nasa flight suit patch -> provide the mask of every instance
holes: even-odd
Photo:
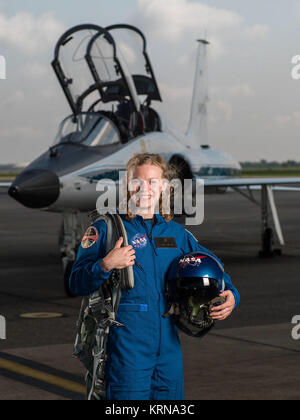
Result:
[[[137,234],[132,237],[130,243],[131,241],[131,244],[134,249],[138,249],[143,248],[147,245],[148,241],[147,240],[146,234],[137,233]]]
[[[99,233],[96,227],[92,226],[88,228],[83,238],[82,237],[81,245],[83,249],[87,249],[92,247],[92,246],[96,244],[99,238]]]

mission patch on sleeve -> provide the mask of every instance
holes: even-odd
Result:
[[[82,237],[81,245],[83,249],[87,249],[91,247],[96,244],[99,238],[99,233],[96,227],[92,226],[88,228],[83,238]]]

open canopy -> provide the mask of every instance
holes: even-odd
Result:
[[[87,91],[93,89],[95,83],[85,59],[87,46],[95,34],[102,30],[101,26],[93,25],[79,25],[65,32],[58,41],[55,49],[54,58],[52,65],[74,115],[81,111],[82,103],[82,98]]]
[[[161,101],[161,98],[159,90],[147,50],[147,43],[144,34],[137,28],[133,26],[125,24],[117,24],[105,28],[112,36],[123,59],[126,64],[130,74],[134,81],[135,87],[138,95],[146,95],[151,100]]]
[[[64,144],[74,144],[91,147],[111,145],[120,143],[119,131],[110,119],[99,113],[87,112],[77,114],[76,120],[72,115],[68,117],[60,124],[58,132],[54,142],[53,146]]]
[[[95,102],[130,101],[134,109],[139,113],[141,104],[140,96],[145,96],[149,103],[153,100],[161,100],[160,94],[146,49],[146,40],[141,31],[129,25],[115,25],[105,28],[95,25],[79,25],[66,32],[59,40],[56,46],[54,59],[52,65],[74,114],[78,114],[83,111],[83,103],[88,98]]]

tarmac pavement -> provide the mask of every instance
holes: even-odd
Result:
[[[257,257],[260,246],[260,208],[236,193],[229,192],[221,195],[207,195],[205,202],[205,221],[200,227],[186,226],[198,239],[201,244],[215,252],[225,262],[225,267],[242,296],[240,306],[229,319],[218,323],[209,335],[198,340],[180,333],[184,357],[185,387],[186,399],[202,400],[233,399],[300,399],[300,340],[292,339],[292,318],[300,313],[300,192],[276,192],[275,196],[286,242],[282,256],[271,259],[261,259]],[[81,302],[80,298],[71,299],[66,297],[63,286],[62,271],[58,245],[58,233],[61,221],[60,215],[25,209],[5,194],[0,193],[0,313],[6,320],[6,340],[0,340],[0,400],[30,399],[39,400],[84,399],[84,370],[79,362],[72,358],[76,322]],[[32,312],[61,314],[59,318],[50,318],[27,319],[20,316]],[[176,220],[184,223],[184,218]]]

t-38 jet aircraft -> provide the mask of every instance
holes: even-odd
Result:
[[[56,46],[52,66],[73,113],[62,121],[53,145],[18,175],[12,185],[0,184],[4,188],[9,188],[9,194],[23,205],[30,208],[62,213],[63,219],[60,244],[64,270],[66,290],[69,294],[68,281],[70,272],[82,234],[79,213],[92,211],[100,194],[95,185],[103,180],[111,179],[118,184],[120,171],[125,171],[127,162],[134,153],[141,152],[160,153],[167,161],[179,167],[180,179],[204,179],[205,187],[214,191],[232,188],[253,202],[261,206],[262,222],[262,255],[273,255],[273,231],[269,223],[269,214],[271,210],[278,239],[283,246],[284,242],[273,194],[273,186],[299,184],[300,178],[240,178],[241,166],[229,155],[202,143],[205,136],[207,101],[206,70],[206,51],[208,43],[205,39],[198,41],[198,54],[189,126],[186,133],[180,133],[163,120],[153,106],[156,101],[163,101],[148,54],[145,36],[140,30],[130,25],[120,24],[103,28],[97,25],[87,24],[74,27],[62,35]],[[252,188],[261,188],[261,199],[259,203],[252,193]]]

